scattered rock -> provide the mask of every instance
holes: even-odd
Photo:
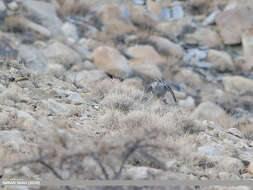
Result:
[[[146,0],[146,6],[149,11],[153,14],[158,16],[160,13],[162,9],[161,5],[159,1]]]
[[[222,42],[217,32],[208,28],[199,28],[193,33],[189,33],[185,35],[183,40],[188,44],[197,45],[208,47],[214,47],[221,46],[222,44]]]
[[[57,64],[50,63],[49,65],[48,63],[47,69],[48,67],[48,72],[55,73],[63,73],[65,70],[63,65],[61,64],[55,63]]]
[[[13,1],[13,2],[8,3],[8,8],[13,11],[17,11],[19,8],[19,7],[18,3]]]
[[[71,66],[72,65],[77,64],[81,62],[81,58],[79,54],[75,51],[62,43],[58,42],[53,42],[53,43],[49,45],[46,49],[43,50],[43,54],[46,59],[47,59],[49,64],[53,63],[54,64],[56,63],[61,64],[67,67]]]
[[[92,55],[94,62],[94,66],[95,64],[96,68],[100,69],[111,75],[115,77],[122,78],[126,78],[130,76],[131,75],[131,71],[128,65],[127,59],[122,55],[121,55],[119,51],[113,48],[105,46],[102,46],[97,48],[93,51]]]
[[[58,35],[58,31],[60,30],[62,23],[60,19],[59,19],[57,15],[56,10],[53,4],[48,2],[31,0],[24,0],[26,1],[22,1],[22,3],[24,7],[27,11],[31,12],[33,16],[34,17],[40,20],[44,26],[46,26],[53,34]]]
[[[73,103],[76,104],[81,104],[85,102],[83,98],[77,93],[75,92],[71,92],[68,97],[67,99]]]
[[[94,70],[88,71],[84,70],[84,71],[79,72],[75,75],[67,76],[72,80],[70,81],[75,81],[77,85],[83,88],[87,87],[88,84],[93,84],[93,83],[103,79],[107,78],[106,74],[103,71],[99,70]]]
[[[218,14],[215,21],[219,30],[222,39],[224,43],[228,45],[237,44],[241,42],[241,37],[243,32],[252,27],[253,27],[253,20],[251,19],[253,16],[253,10],[246,8],[238,7],[240,8],[236,8],[222,12]]]
[[[76,26],[71,23],[67,22],[63,24],[61,29],[64,35],[69,39],[74,42],[78,40],[78,34]]]
[[[0,126],[6,126],[6,125],[9,121],[10,117],[9,119],[9,115],[8,112],[1,112],[0,115]]]
[[[0,1],[0,12],[4,12],[6,9],[6,7],[3,1]]]
[[[23,45],[19,47],[19,55],[21,59],[25,60],[27,67],[32,70],[39,71],[47,71],[47,61],[42,54],[40,50],[40,49],[35,48],[31,46],[25,45]]]
[[[178,104],[181,106],[187,107],[190,108],[194,108],[195,107],[195,103],[194,99],[190,96],[189,96],[184,100],[179,100]]]
[[[160,18],[165,21],[174,20],[178,20],[183,18],[184,16],[184,11],[182,7],[183,6],[177,5],[174,6],[169,8],[165,8],[161,10],[160,14]]]
[[[176,44],[165,38],[157,36],[151,36],[149,39],[151,43],[153,43],[156,49],[160,52],[166,56],[171,57],[169,56],[173,57],[182,58],[184,54],[184,52],[183,48],[179,45]]]
[[[251,161],[247,168],[248,173],[253,174],[253,161]]]
[[[41,154],[60,158],[65,155],[78,156],[80,152],[91,156],[80,161],[85,164],[86,178],[90,178],[108,173],[110,178],[114,175],[110,167],[118,168],[126,152],[141,139],[141,146],[148,142],[151,146],[147,149],[138,149],[124,167],[121,173],[123,178],[132,179],[250,179],[252,175],[252,138],[253,106],[251,102],[253,90],[252,58],[253,12],[252,0],[207,0],[172,1],[164,0],[55,0],[50,1],[26,0],[0,0],[0,21],[2,21],[0,38],[0,177],[24,176],[29,177],[34,176],[34,171],[46,178],[54,175],[48,171],[42,171],[34,165],[27,167],[11,167],[11,161],[36,159]],[[145,90],[157,77],[170,82],[178,102],[178,107],[174,103],[171,95],[168,91],[163,100],[169,104],[151,100],[152,95]],[[81,167],[78,175],[73,169],[79,165],[64,161],[64,171],[55,164],[55,169],[65,178],[78,177],[83,173]],[[95,160],[100,160],[106,171],[102,172]],[[158,149],[165,144],[168,149]],[[236,187],[232,189],[248,189],[244,187]]]
[[[148,176],[151,174],[157,174],[161,172],[160,170],[152,168],[144,167],[130,167],[132,168],[128,168],[126,172],[126,176],[132,176],[134,180],[135,179],[137,180],[140,179],[138,180],[144,179],[148,179]]]
[[[223,156],[218,163],[218,166],[222,169],[226,171],[231,172],[231,173],[235,171],[241,171],[245,168],[241,160],[240,160],[236,158],[231,157]]]
[[[230,128],[229,130],[228,128],[228,133],[229,133],[238,137],[242,138],[242,133],[236,128]]]
[[[248,30],[242,35],[243,55],[244,53],[245,62],[246,62],[244,66],[244,69],[245,71],[250,70],[253,68],[253,28],[252,28]]]
[[[212,121],[216,121],[222,118],[226,117],[226,112],[219,106],[211,102],[205,102],[203,103],[202,103],[195,109],[191,115],[191,117],[195,118],[196,119],[208,120]]]
[[[69,108],[65,105],[57,102],[57,101],[53,99],[48,99],[50,100],[42,100],[42,102],[46,108],[46,110],[47,108],[49,112],[54,115],[66,115],[71,112],[70,108]]]
[[[10,58],[15,59],[17,57],[18,53],[17,46],[13,40],[7,36],[2,33],[0,33],[0,56],[3,58]]]
[[[180,83],[181,82],[182,82],[196,89],[202,88],[201,87],[203,83],[203,82],[199,75],[195,73],[191,70],[187,69],[182,69],[175,75],[174,80],[175,80]]]
[[[142,60],[142,62],[156,64],[162,64],[166,62],[166,59],[164,58],[160,55],[157,52],[152,46],[146,45],[138,45],[130,47],[126,50],[126,54],[132,58],[136,58],[140,60]]]
[[[6,148],[8,151],[19,152],[25,144],[25,141],[21,132],[17,130],[13,130],[9,131],[5,130],[1,130],[0,133],[0,145],[4,145],[4,147],[8,147],[8,149]]]
[[[179,20],[172,20],[167,22],[163,22],[156,25],[156,30],[157,30],[162,33],[169,36],[176,37],[177,37],[183,34],[192,28],[193,28],[194,25],[191,18],[187,17],[185,17]]]
[[[238,95],[241,95],[247,92],[252,92],[253,88],[253,80],[245,78],[246,77],[238,76],[224,76],[222,79],[224,87],[226,91],[231,92]]]
[[[200,61],[205,60],[207,58],[208,54],[206,50],[202,50],[195,48],[193,49],[189,49],[186,54],[185,54],[183,59],[185,63],[193,65]]]
[[[112,5],[104,5],[100,13],[100,17],[105,28],[105,31],[109,34],[120,35],[134,32],[136,29],[134,25],[131,22],[127,14],[128,13],[124,14],[119,7],[120,6]]]
[[[198,152],[201,154],[209,156],[220,156],[222,152],[217,148],[213,146],[202,146],[198,148]]]
[[[47,39],[51,37],[51,32],[46,28],[45,27],[31,21],[20,15],[16,15],[14,16],[9,16],[5,18],[5,24],[11,29],[22,30],[26,31],[30,31],[34,34],[32,35],[36,35],[38,39]]]
[[[133,0],[133,3],[137,5],[144,5],[145,4],[145,0]]]
[[[133,6],[132,4],[128,4],[127,7],[129,11],[129,17],[134,25],[137,27],[142,28],[154,28],[157,22],[157,20],[150,14],[149,13],[145,8],[146,7],[140,6]]]
[[[140,63],[138,59],[136,61],[132,60],[129,64],[129,66],[133,72],[133,74],[142,78],[145,82],[149,83],[153,81],[158,78],[161,78],[162,76],[162,74],[159,68],[155,65],[151,63],[144,63],[140,61]]]
[[[227,71],[233,71],[233,61],[231,57],[228,53],[221,51],[213,50],[209,50],[207,60],[212,63],[217,70],[222,72]]]
[[[216,10],[214,11],[203,21],[203,25],[205,26],[210,25],[215,23],[215,19],[217,15],[221,12],[220,10]]]

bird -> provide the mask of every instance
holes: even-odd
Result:
[[[170,92],[172,96],[175,103],[177,103],[177,100],[173,91],[168,83],[162,79],[158,78],[157,78],[155,82],[153,82],[148,86],[146,90],[148,94],[149,93],[151,92],[153,96],[154,99],[155,97],[155,100],[163,98],[164,100],[165,95],[167,92],[168,91]]]

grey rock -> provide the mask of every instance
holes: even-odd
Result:
[[[56,63],[61,64],[65,66],[69,66],[73,64],[81,63],[81,58],[79,54],[76,51],[64,44],[59,42],[53,42],[53,43],[49,45],[46,49],[43,50],[43,54],[46,59],[47,59],[49,64],[51,63],[55,64]]]
[[[75,92],[71,92],[67,98],[69,100],[73,103],[76,104],[81,104],[85,102],[83,98],[77,93]]]
[[[34,117],[29,114],[29,113],[22,111],[18,111],[17,114],[17,118],[23,118],[28,119],[33,121],[36,119],[32,118]]]
[[[63,24],[61,30],[66,37],[70,40],[74,42],[78,40],[78,34],[76,26],[74,24],[67,22]]]
[[[252,92],[253,90],[253,80],[249,79],[245,77],[239,76],[224,76],[222,79],[224,87],[226,91],[231,92],[235,94],[239,95],[243,94],[247,92]]]
[[[145,0],[133,0],[133,3],[136,5],[144,5],[145,4]]]
[[[21,45],[19,48],[19,55],[21,59],[25,60],[26,64],[27,67],[32,70],[39,71],[41,72],[42,71],[46,72],[47,70],[47,62],[46,60],[41,53],[42,52],[38,49],[33,47],[34,46]]]
[[[160,14],[160,18],[165,21],[174,20],[178,20],[184,17],[184,11],[182,7],[183,6],[177,5],[174,6],[170,8],[165,8],[161,10]]]
[[[44,26],[48,27],[49,30],[55,34],[60,30],[62,23],[60,19],[57,15],[56,10],[53,4],[48,2],[31,0],[25,0],[23,1],[22,2],[25,9],[26,9],[33,14],[33,16],[41,21]]]
[[[25,143],[23,136],[20,131],[16,130],[13,130],[9,131],[0,131],[0,144],[11,143],[17,144],[17,147],[21,146],[20,145]]]
[[[42,102],[51,113],[57,115],[67,115],[70,111],[70,110],[66,105],[59,103],[55,100],[51,99],[47,100],[42,100]]]
[[[197,48],[192,49],[188,50],[183,59],[184,62],[190,64],[188,63],[192,64],[196,64],[195,63],[200,61],[206,59],[208,55],[207,50],[201,50]]]
[[[213,146],[211,146],[205,145],[207,146],[202,146],[198,148],[198,152],[201,154],[203,154],[209,156],[217,156],[221,155],[221,151],[217,148]]]
[[[191,115],[193,118],[198,119],[203,119],[207,120],[216,121],[227,116],[226,112],[219,106],[211,102],[203,102],[195,109]]]
[[[203,25],[205,26],[210,25],[215,23],[215,19],[217,15],[221,12],[220,10],[216,10],[214,11],[203,21]]]
[[[127,59],[116,49],[106,46],[102,46],[95,49],[92,54],[92,57],[94,61],[94,66],[95,64],[96,68],[100,69],[109,74],[115,77],[124,78],[128,78],[132,73],[131,69],[129,68]]]

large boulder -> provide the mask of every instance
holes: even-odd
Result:
[[[235,94],[240,95],[248,92],[252,92],[253,90],[253,80],[245,78],[246,77],[238,76],[226,76],[221,80],[223,80],[223,84],[226,91],[231,92]]]
[[[211,102],[203,102],[197,107],[191,115],[194,119],[208,120],[213,121],[220,121],[218,120],[227,116],[226,112],[219,106]]]
[[[253,27],[253,10],[248,9],[248,8],[239,7],[229,10],[225,11],[217,15],[215,22],[216,22],[219,31],[222,39],[224,43],[229,45],[241,43],[241,37],[243,32],[252,27]]]
[[[95,49],[92,54],[92,57],[94,61],[94,65],[95,65],[97,69],[100,69],[111,75],[115,77],[124,78],[128,78],[126,77],[130,76],[131,72],[130,68],[128,66],[128,62],[126,58],[122,55],[120,53],[118,50],[111,47],[106,46],[102,46]]]
[[[136,58],[142,60],[144,62],[155,64],[162,64],[167,61],[166,60],[166,59],[159,54],[152,46],[148,45],[137,45],[135,46],[130,47],[126,50],[126,54],[131,57],[134,58]]]

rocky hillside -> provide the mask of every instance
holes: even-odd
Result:
[[[185,179],[206,180],[210,179],[225,180],[253,179],[253,0],[88,0],[0,0],[0,172],[1,179],[16,178],[32,178],[36,176],[43,180],[56,178],[61,179],[171,179],[181,180]],[[173,90],[177,100],[175,104],[170,93],[166,94],[163,101],[159,98],[156,102],[150,93],[145,89],[158,78],[166,81]],[[205,188],[211,190],[251,190],[246,186],[228,187],[212,186]],[[170,189],[166,187],[130,187],[126,189]],[[50,189],[48,186],[34,189]],[[78,189],[72,186],[65,189]],[[26,190],[34,188],[21,187]]]

